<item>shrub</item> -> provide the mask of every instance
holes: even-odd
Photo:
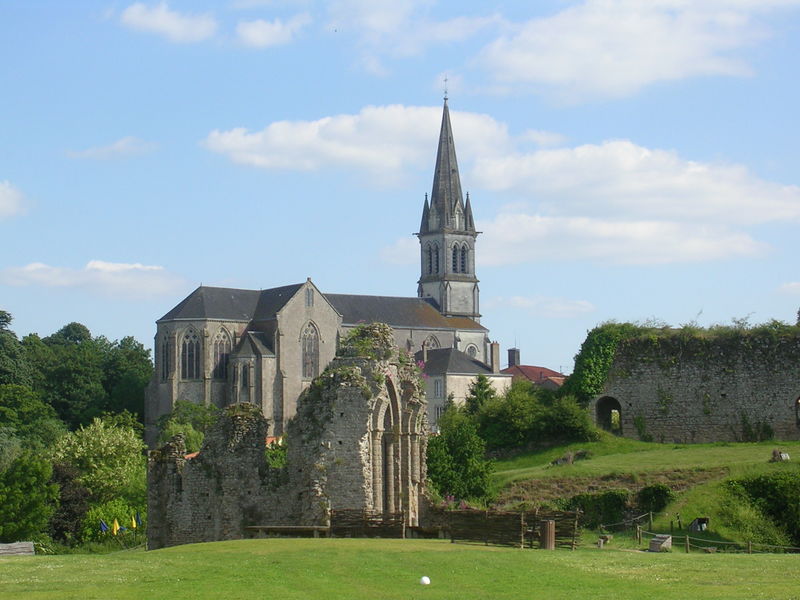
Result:
[[[647,512],[661,512],[675,497],[674,492],[665,484],[658,483],[643,487],[637,494],[637,505],[640,510]]]
[[[103,541],[112,538],[113,534],[111,530],[115,518],[119,525],[124,528],[118,535],[128,535],[132,533],[132,521],[137,513],[144,519],[145,513],[143,507],[132,506],[120,499],[115,499],[91,508],[83,519],[80,536],[83,542]],[[100,524],[101,520],[109,527],[109,531],[103,532]],[[144,521],[141,526],[144,535]]]
[[[582,521],[584,526],[593,529],[599,528],[603,524],[609,524],[621,522],[624,518],[624,514],[627,507],[630,492],[626,489],[618,489],[597,493],[586,493],[572,496],[565,507],[570,510],[579,510],[583,512]]]

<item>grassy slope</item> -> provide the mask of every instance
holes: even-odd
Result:
[[[723,488],[723,481],[726,477],[776,470],[799,470],[800,462],[772,464],[768,462],[773,448],[782,448],[797,460],[800,456],[800,442],[726,443],[690,445],[655,444],[607,436],[599,442],[569,445],[524,455],[496,463],[495,483],[507,500],[517,501],[529,494],[540,494],[548,500],[560,489],[569,494],[578,491],[622,486],[631,488],[658,480],[665,481],[674,489],[682,489],[684,482],[692,485],[667,507],[664,514],[656,517],[653,529],[659,532],[669,532],[671,523],[677,527],[678,519],[685,527],[695,516],[711,517],[711,529],[698,537],[725,541],[790,544],[789,540],[770,522],[750,506],[732,499]],[[550,466],[552,460],[580,449],[591,451],[591,457],[572,465]],[[575,484],[571,490],[567,483],[571,481]]]
[[[0,560],[0,598],[46,599],[143,598],[151,599],[212,598],[346,599],[481,598],[515,599],[541,596],[552,600],[582,598],[608,599],[671,598],[800,598],[800,578],[796,556],[651,554],[627,552],[520,550],[456,544],[430,540],[295,540],[271,539],[198,544],[151,552],[124,552],[102,556],[56,556],[7,558]],[[433,584],[424,588],[418,582],[421,575],[429,575]]]

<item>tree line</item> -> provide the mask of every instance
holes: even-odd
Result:
[[[19,339],[11,328],[12,315],[0,309],[0,543],[33,538],[42,548],[71,547],[90,544],[107,538],[100,528],[100,522],[111,524],[115,519],[122,528],[135,529],[142,525],[146,516],[146,462],[142,431],[144,392],[153,370],[150,351],[132,337],[112,341],[102,336],[93,336],[87,327],[79,323],[69,323],[48,337],[31,334]]]

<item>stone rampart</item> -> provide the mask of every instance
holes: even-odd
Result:
[[[752,441],[774,437],[778,439],[800,440],[800,336],[742,335],[713,337],[685,337],[639,338],[619,343],[603,392],[592,401],[591,409],[598,423],[627,437],[671,443],[694,443],[720,441]]]

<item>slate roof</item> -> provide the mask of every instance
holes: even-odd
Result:
[[[295,284],[281,287],[262,290],[249,290],[200,286],[158,321],[186,319],[198,320],[213,319],[236,321],[268,321],[273,319],[290,298],[294,296],[303,284]],[[399,297],[335,294],[323,295],[343,317],[343,322],[346,326],[361,323],[383,322],[395,327],[473,330],[487,330],[473,319],[463,317],[444,317],[434,306],[431,300],[413,297]]]
[[[200,286],[158,321],[182,319],[218,319],[234,321],[265,320],[274,318],[276,314],[303,284],[295,284],[266,290],[249,290]]]
[[[443,329],[464,329],[487,330],[473,319],[463,318],[445,317],[426,299],[411,297],[394,297],[339,294],[325,294],[326,298],[343,317],[343,324],[348,325],[363,323],[383,322],[395,327]]]
[[[426,375],[461,374],[477,374],[491,375],[492,371],[491,367],[461,351],[454,348],[443,348],[441,349],[433,349],[427,351],[427,359],[423,370]],[[422,350],[415,354],[415,361],[422,361],[424,354]]]
[[[241,338],[234,353],[238,357],[274,356],[273,350],[265,335],[261,332],[247,331]]]

